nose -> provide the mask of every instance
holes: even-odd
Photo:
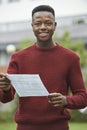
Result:
[[[42,29],[46,28],[46,27],[44,23],[42,23],[40,28]]]

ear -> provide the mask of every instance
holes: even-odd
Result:
[[[32,28],[33,27],[33,23],[31,23]]]
[[[55,28],[57,26],[57,22],[55,22]]]
[[[55,28],[56,30],[57,23],[56,21],[55,24]]]

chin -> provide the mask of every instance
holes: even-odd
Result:
[[[42,39],[38,39],[38,41],[43,42],[47,42],[51,40],[49,39],[44,39],[46,38]]]

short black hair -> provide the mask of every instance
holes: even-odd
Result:
[[[35,13],[41,11],[47,11],[52,13],[53,15],[54,16],[55,16],[55,12],[53,8],[51,6],[47,5],[40,5],[36,7],[32,10],[32,18],[34,14]]]

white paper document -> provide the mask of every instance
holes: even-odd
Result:
[[[49,94],[49,93],[42,82],[38,74],[8,74],[8,78],[10,79],[13,86],[16,91],[20,97],[35,96],[48,96]]]

